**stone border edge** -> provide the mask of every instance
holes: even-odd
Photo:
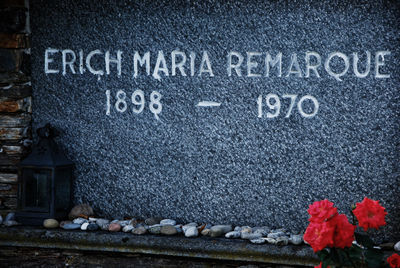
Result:
[[[168,236],[148,235],[142,236],[124,233],[88,232],[58,230],[49,230],[41,228],[13,227],[11,228],[0,228],[0,246],[28,247],[32,247],[52,249],[63,249],[89,251],[158,255],[174,257],[179,257],[222,260],[252,262],[286,265],[313,266],[320,264],[317,257],[313,252],[311,248],[307,246],[296,246],[290,245],[286,246],[264,245],[255,245],[246,241],[221,238],[186,238],[182,236]]]

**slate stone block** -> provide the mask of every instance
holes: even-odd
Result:
[[[280,227],[295,230],[304,230],[308,222],[307,208],[312,202],[326,198],[335,203],[341,213],[348,213],[350,205],[367,197],[380,201],[388,210],[387,227],[383,228],[381,238],[400,239],[398,220],[400,213],[400,172],[399,150],[400,138],[400,52],[399,3],[387,1],[283,1],[178,1],[88,1],[56,0],[32,3],[32,72],[34,129],[49,122],[63,131],[58,141],[71,159],[76,163],[74,191],[75,202],[87,201],[108,216],[137,215],[144,217],[159,215],[185,222],[195,221],[222,224]],[[185,77],[177,66],[172,74],[172,51],[186,53]],[[267,52],[274,57],[282,53],[282,74],[278,63],[267,72]],[[142,58],[149,51],[150,64],[141,63],[135,76],[135,50]],[[213,75],[205,71],[207,64],[200,66],[205,50],[208,54]],[[115,62],[118,49],[122,52],[121,75]],[[109,70],[105,67],[107,50],[114,60]],[[354,70],[354,53],[358,53],[358,75]],[[370,68],[366,77],[361,77],[366,67],[370,54]],[[153,73],[157,66],[163,69],[159,77]],[[178,54],[175,63],[181,62],[184,54]],[[162,59],[157,60],[162,51],[165,58],[165,67]],[[331,74],[343,71],[341,78]],[[46,73],[45,52],[48,56]],[[307,116],[316,110],[314,117]]]

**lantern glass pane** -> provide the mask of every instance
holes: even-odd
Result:
[[[65,168],[61,169],[57,169],[55,173],[55,207],[56,211],[64,211],[68,209],[70,204],[70,200],[71,178],[72,172],[70,168]]]
[[[51,171],[47,170],[27,170],[25,173],[25,207],[42,208],[48,210],[49,206],[50,199],[49,188],[49,184],[51,175]]]

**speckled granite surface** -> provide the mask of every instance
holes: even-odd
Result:
[[[340,212],[348,212],[349,204],[362,200],[364,196],[380,200],[389,212],[388,225],[384,230],[385,238],[399,239],[400,199],[399,158],[400,69],[398,64],[400,56],[400,6],[396,2],[364,1],[253,1],[132,1],[60,1],[32,1],[31,6],[34,112],[34,129],[49,121],[63,132],[58,141],[76,165],[74,191],[76,202],[89,202],[100,214],[142,216],[159,215],[184,221],[262,225],[300,230],[307,226],[307,204],[326,197],[338,205]],[[158,80],[146,74],[145,66],[139,67],[139,75],[134,79],[134,53],[150,52],[150,75],[156,67],[157,54],[160,49],[164,52],[169,75]],[[117,75],[116,63],[110,63],[110,75],[94,76],[84,63],[88,53],[97,49],[101,52],[92,57],[91,66],[106,73],[103,54],[109,49],[112,58],[117,57],[117,50],[122,51],[121,76]],[[62,75],[62,52],[49,54],[49,68],[60,72],[44,74],[45,48],[74,50],[77,58],[74,75],[66,64],[66,75]],[[337,80],[323,66],[332,52],[344,53],[349,60],[348,72]],[[300,116],[297,104],[304,95],[312,95],[319,103],[318,113],[310,119]],[[240,78],[232,68],[232,75],[228,77],[227,56],[230,51],[238,52],[244,57]],[[171,53],[174,49],[184,52],[187,58],[184,77],[178,68],[172,76]],[[310,77],[306,77],[305,54],[310,51],[318,52],[322,59],[317,74],[310,69]],[[274,56],[282,52],[282,76],[275,65],[267,78],[264,62],[267,52]],[[267,118],[267,111],[274,115],[277,110],[269,110],[264,98],[270,93],[277,94],[282,102],[278,118]],[[370,71],[365,78],[355,77],[352,53],[357,52],[360,58],[358,70],[365,71],[366,51],[371,53]],[[135,90],[144,91],[145,103],[143,111],[135,114],[130,97]],[[151,91],[158,91],[161,95],[162,111],[155,117],[149,108]],[[127,110],[121,114],[114,106],[118,89],[126,92]],[[376,74],[376,55],[377,51],[390,51],[379,68],[380,74],[389,74],[391,78],[379,78]],[[331,71],[339,73],[346,68],[345,62],[337,55],[330,62]],[[262,76],[248,77],[248,58],[245,52],[261,52],[249,61],[259,63],[249,71]],[[203,52],[207,50],[213,75],[208,72],[206,62],[199,77]],[[282,96],[286,94],[298,94],[291,116],[286,118],[291,100]],[[309,98],[301,106],[306,114],[311,114],[315,107]],[[211,107],[197,107],[199,101],[215,101],[222,105]],[[110,114],[106,116],[106,90],[110,90]],[[190,68],[190,52],[196,53],[193,77]],[[257,98],[262,95],[262,118],[258,117]],[[83,51],[83,75],[79,69],[79,50]],[[297,56],[298,67],[291,57],[294,52]],[[71,54],[66,53],[66,61],[70,60]],[[233,65],[239,59],[233,56]]]

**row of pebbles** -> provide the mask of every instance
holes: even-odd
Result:
[[[138,235],[143,235],[147,233],[151,234],[168,236],[181,234],[188,238],[201,236],[218,237],[225,237],[231,239],[241,239],[248,240],[252,243],[259,244],[267,243],[284,246],[290,244],[299,245],[303,243],[303,237],[301,233],[294,234],[289,232],[284,229],[271,229],[267,227],[258,227],[242,226],[222,225],[200,224],[193,222],[186,224],[178,224],[175,220],[171,219],[148,218],[144,221],[139,221],[135,219],[123,220],[116,219],[111,221],[103,218],[94,218],[92,217],[86,218],[79,217],[71,221],[63,221],[58,224],[58,220],[50,219],[45,220],[43,224],[45,228],[55,228],[60,227],[66,230],[76,230],[91,231],[102,230],[112,232],[119,232],[132,233]]]

